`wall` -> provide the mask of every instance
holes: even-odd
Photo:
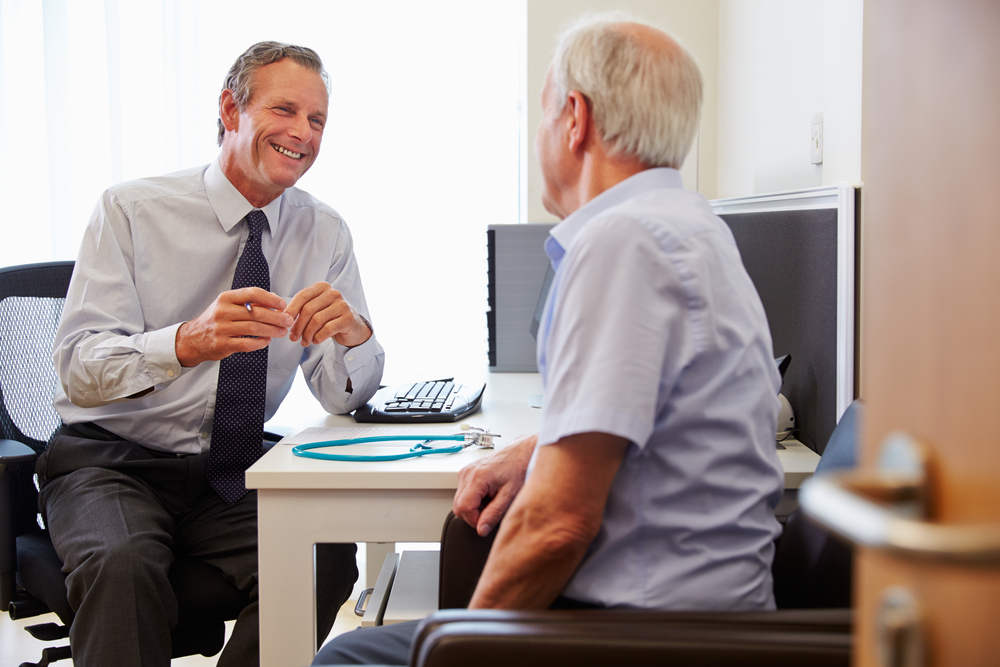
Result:
[[[525,130],[522,134],[522,169],[526,169],[527,177],[521,181],[526,190],[526,202],[522,202],[522,211],[526,208],[527,222],[555,222],[556,218],[544,210],[541,203],[542,181],[539,165],[532,150],[532,141],[541,117],[540,95],[546,71],[554,51],[558,32],[575,18],[588,11],[625,10],[670,32],[690,51],[700,65],[704,82],[704,102],[700,134],[682,172],[687,187],[697,189],[710,198],[716,197],[718,143],[717,138],[719,25],[718,0],[527,0],[527,74],[525,83],[526,115]]]
[[[839,181],[861,183],[861,100],[863,0],[719,0],[718,197],[732,197],[833,184]],[[812,116],[819,111],[824,113],[824,162],[820,165],[810,164],[810,133]]]

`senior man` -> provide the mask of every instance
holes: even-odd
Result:
[[[55,341],[54,358],[59,379],[55,405],[64,422],[39,460],[40,506],[67,576],[68,599],[76,614],[69,633],[76,666],[168,666],[171,653],[170,631],[177,621],[177,602],[166,573],[180,554],[209,563],[249,597],[217,664],[243,667],[258,664],[257,495],[244,487],[244,470],[262,454],[263,422],[276,412],[300,367],[314,395],[328,412],[345,413],[365,403],[378,388],[385,356],[372,332],[349,229],[334,210],[293,186],[317,159],[326,122],[329,94],[321,59],[309,48],[263,41],[242,54],[228,73],[219,100],[219,158],[212,164],[165,176],[115,185],[103,194],[86,230]],[[326,633],[356,580],[355,545],[319,545],[317,563],[319,632]]]
[[[634,21],[605,16],[585,20],[562,35],[542,92],[543,117],[534,142],[544,177],[544,204],[561,219],[544,246],[556,273],[540,326],[537,361],[546,387],[541,430],[462,470],[453,510],[485,536],[505,517],[469,607],[474,608],[619,607],[690,610],[774,608],[770,567],[779,526],[773,514],[783,481],[774,441],[780,382],[764,311],[726,224],[714,215],[702,195],[684,189],[678,171],[697,131],[702,92],[700,73],[689,55],[665,33]],[[326,646],[314,664],[405,663],[415,625],[346,633]]]

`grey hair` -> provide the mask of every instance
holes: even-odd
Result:
[[[589,101],[595,125],[611,155],[634,157],[648,167],[662,166],[680,168],[690,149],[698,128],[702,99],[702,79],[696,63],[684,47],[665,49],[651,48],[633,35],[624,24],[640,22],[621,11],[584,16],[561,33],[552,65],[552,78],[558,100],[564,105],[570,90],[580,91]]]
[[[239,112],[245,111],[254,94],[254,75],[257,69],[284,59],[288,58],[302,66],[318,73],[329,91],[329,77],[318,54],[310,48],[273,41],[264,41],[253,45],[240,55],[227,73],[219,100],[221,112],[222,91],[231,90]],[[222,145],[225,128],[220,115],[218,119],[218,146]]]

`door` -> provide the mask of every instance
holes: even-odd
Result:
[[[861,459],[870,469],[880,444],[891,430],[902,429],[928,446],[931,475],[931,519],[945,525],[1000,524],[1000,3],[990,0],[866,0],[864,17],[862,317],[861,395],[867,402]],[[881,665],[876,638],[877,613],[888,587],[899,584],[911,593],[923,619],[926,665],[1000,665],[1000,563],[948,564],[861,548],[856,573],[856,665]]]

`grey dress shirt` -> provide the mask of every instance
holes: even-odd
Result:
[[[236,263],[249,233],[243,217],[254,208],[226,178],[217,161],[208,165],[165,176],[118,184],[102,194],[85,233],[52,353],[59,378],[54,405],[65,423],[93,422],[117,434],[151,448],[178,453],[200,453],[210,447],[219,362],[204,362],[193,368],[182,368],[173,346],[179,325],[200,315],[219,294],[231,288]],[[299,189],[291,188],[262,209],[268,220],[261,243],[271,271],[271,291],[288,300],[300,290],[318,281],[328,281],[361,314],[370,321],[349,230],[337,212]],[[306,348],[285,338],[273,338],[269,348],[265,420],[273,416],[290,387],[299,366],[313,394],[329,413],[346,413],[365,403],[379,387],[385,355],[374,335],[364,344],[348,349],[332,340]],[[139,398],[127,398],[150,388],[154,391]],[[345,390],[350,377],[353,392]]]

